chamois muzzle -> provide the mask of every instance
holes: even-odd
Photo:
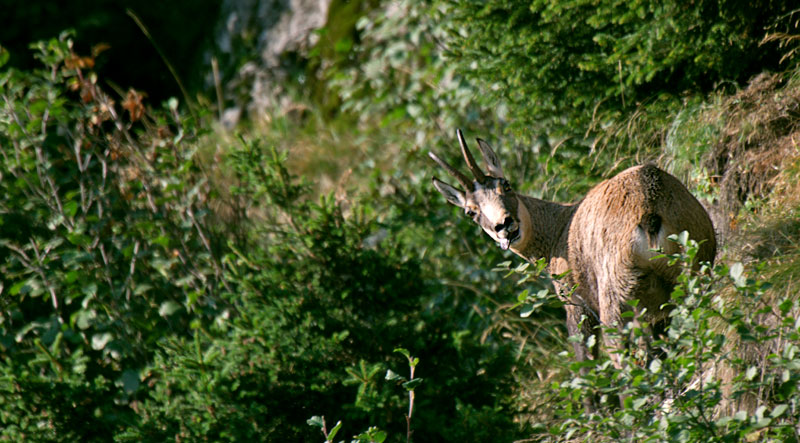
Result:
[[[498,237],[498,243],[502,250],[506,250],[516,241],[520,239],[521,236],[520,231],[519,224],[510,217],[507,217],[502,225],[494,226]]]

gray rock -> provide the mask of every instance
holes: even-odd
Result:
[[[251,119],[260,119],[268,115],[268,111],[284,109],[293,104],[285,94],[285,81],[291,67],[282,56],[289,53],[307,54],[308,49],[316,43],[317,35],[313,32],[325,25],[331,0],[223,0],[215,41],[217,54],[230,65],[239,63],[244,59],[249,61],[224,78],[223,90],[226,102],[225,106],[226,126],[235,125],[244,110]],[[233,66],[225,66],[223,61],[222,72],[230,72]]]

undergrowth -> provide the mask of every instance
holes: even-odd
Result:
[[[182,114],[177,99],[151,107],[142,92],[131,90],[109,95],[92,69],[94,57],[75,54],[70,33],[34,46],[43,68],[29,72],[9,69],[0,73],[0,177],[0,275],[0,439],[79,441],[249,440],[306,441],[318,436],[306,423],[311,414],[335,416],[344,423],[342,432],[357,432],[377,425],[397,441],[407,428],[401,412],[405,394],[377,375],[397,364],[393,349],[407,347],[424,363],[416,370],[427,382],[418,387],[414,423],[417,441],[521,436],[521,427],[513,424],[511,350],[489,327],[494,312],[479,296],[506,284],[490,272],[472,274],[476,292],[448,284],[464,277],[465,262],[426,261],[422,249],[436,257],[453,247],[426,234],[435,229],[450,237],[467,224],[441,224],[450,214],[431,204],[433,190],[405,184],[418,178],[402,177],[387,191],[390,181],[369,173],[365,193],[343,203],[330,194],[314,195],[311,184],[288,169],[287,151],[254,132],[209,145],[208,114],[199,114],[200,121]],[[217,212],[224,197],[226,213]]]
[[[767,282],[750,278],[741,263],[710,267],[706,263],[696,274],[688,269],[698,251],[697,244],[682,235],[671,239],[681,244],[683,252],[670,257],[670,263],[679,263],[684,269],[671,296],[674,307],[667,335],[651,343],[658,351],[647,357],[634,345],[621,354],[622,369],[616,369],[607,356],[581,364],[573,362],[565,379],[539,385],[536,390],[547,396],[550,414],[545,418],[533,408],[529,417],[538,431],[534,436],[540,441],[617,441],[621,439],[636,441],[797,441],[800,435],[797,424],[800,417],[800,378],[797,371],[800,366],[800,303],[794,293],[773,294]],[[546,303],[561,304],[560,299],[550,291],[540,291],[534,296],[526,290],[520,297],[523,315],[527,316]],[[598,335],[621,335],[638,341],[647,331],[629,324],[620,330],[605,328]],[[520,274],[524,282],[542,270],[518,267],[510,274]],[[583,400],[588,397],[598,399],[595,411],[585,412]],[[579,375],[578,367],[589,367],[586,375]],[[601,338],[589,342],[601,347]]]

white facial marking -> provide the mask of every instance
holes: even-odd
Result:
[[[485,186],[478,185],[472,195],[473,200],[480,210],[480,215],[479,223],[486,234],[498,243],[501,248],[505,250],[510,248],[512,243],[519,241],[519,229],[518,214],[511,214],[508,209],[504,204],[502,195],[496,186]],[[506,225],[506,220],[510,218],[515,221],[509,225]],[[497,226],[503,226],[498,233]],[[517,213],[519,210],[519,204],[516,205]]]
[[[482,211],[486,219],[490,221],[491,225],[502,224],[505,219],[508,215],[508,213],[505,208],[502,207],[499,201],[495,201],[488,204],[482,206]],[[488,229],[492,229],[492,226],[489,226]]]

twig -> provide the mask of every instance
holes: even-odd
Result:
[[[412,388],[409,392],[409,410],[406,416],[407,428],[407,443],[411,443],[411,437],[413,432],[411,428],[411,421],[413,413],[414,402],[415,398],[415,392]],[[410,376],[409,380],[414,380],[415,365],[414,367],[413,363],[410,367]]]
[[[51,248],[48,248],[42,256],[39,251],[38,247],[32,238],[30,241],[38,263],[36,267],[36,273],[39,275],[51,296],[52,304],[59,320],[63,323],[59,310],[59,304],[55,289],[50,283],[43,270],[44,260],[47,256]]]
[[[154,47],[174,78],[182,93],[190,111],[195,120],[198,120],[194,107],[188,92],[181,81],[176,71],[152,36],[147,28],[132,9],[128,8],[125,13],[132,18],[143,33],[148,39]]]
[[[217,98],[218,116],[221,123],[223,119],[223,114],[224,102],[218,63],[216,56],[212,56],[211,62],[215,88]]]
[[[624,87],[622,75],[622,65],[621,60],[622,59],[618,60],[618,68],[619,78],[620,88],[622,103],[623,108],[627,107],[626,106],[624,91]]]

